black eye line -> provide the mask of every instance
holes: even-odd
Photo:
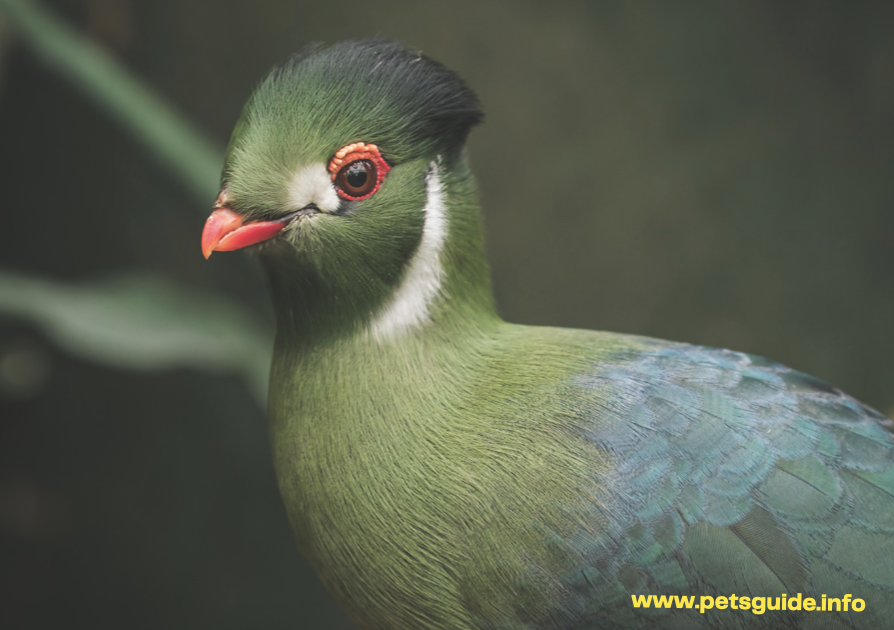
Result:
[[[351,200],[347,200],[339,197],[340,202],[338,207],[333,211],[329,214],[336,216],[344,217],[348,217],[353,213],[351,212],[356,201]]]

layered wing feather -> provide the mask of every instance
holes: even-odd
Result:
[[[613,455],[616,465],[611,478],[603,481],[609,498],[596,508],[610,525],[600,536],[574,535],[566,538],[585,561],[564,579],[575,594],[566,604],[563,627],[737,628],[741,627],[884,628],[894,619],[894,454],[890,420],[823,382],[761,358],[736,352],[648,341],[645,347],[576,379],[577,386],[592,393],[593,411],[584,426],[588,438]],[[736,610],[636,609],[630,594],[668,594],[779,597],[784,594],[822,599],[850,594],[865,601],[865,610],[836,613]]]

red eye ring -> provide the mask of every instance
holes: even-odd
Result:
[[[390,168],[382,157],[376,145],[358,142],[347,145],[338,150],[330,161],[328,167],[338,195],[343,199],[351,201],[357,201],[369,198],[376,193]],[[359,161],[367,161],[372,167],[372,175],[375,181],[370,190],[359,195],[353,195],[344,189],[344,184],[348,167]]]

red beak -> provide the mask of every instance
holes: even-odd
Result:
[[[201,242],[203,254],[207,260],[213,251],[230,251],[242,248],[272,238],[280,233],[286,225],[286,221],[261,221],[245,223],[242,217],[223,205],[228,201],[226,191],[222,191],[218,199],[214,210],[207,220],[203,230]]]

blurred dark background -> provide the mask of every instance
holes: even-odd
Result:
[[[268,68],[305,44],[377,35],[403,40],[459,72],[479,94],[488,116],[469,143],[484,206],[495,291],[504,318],[523,323],[607,329],[743,350],[775,359],[827,380],[891,416],[894,397],[894,4],[875,2],[543,2],[460,0],[435,4],[405,1],[317,3],[271,0],[54,0],[44,3],[100,43],[180,109],[223,148],[243,102]],[[269,459],[264,414],[240,378],[192,369],[119,369],[62,351],[32,320],[5,315],[0,328],[0,628],[350,628],[301,559],[292,542]],[[225,294],[270,326],[266,289],[250,258],[240,253],[201,258],[198,235],[213,198],[201,205],[95,104],[39,62],[0,20],[0,268],[76,283],[134,269],[192,288]]]

